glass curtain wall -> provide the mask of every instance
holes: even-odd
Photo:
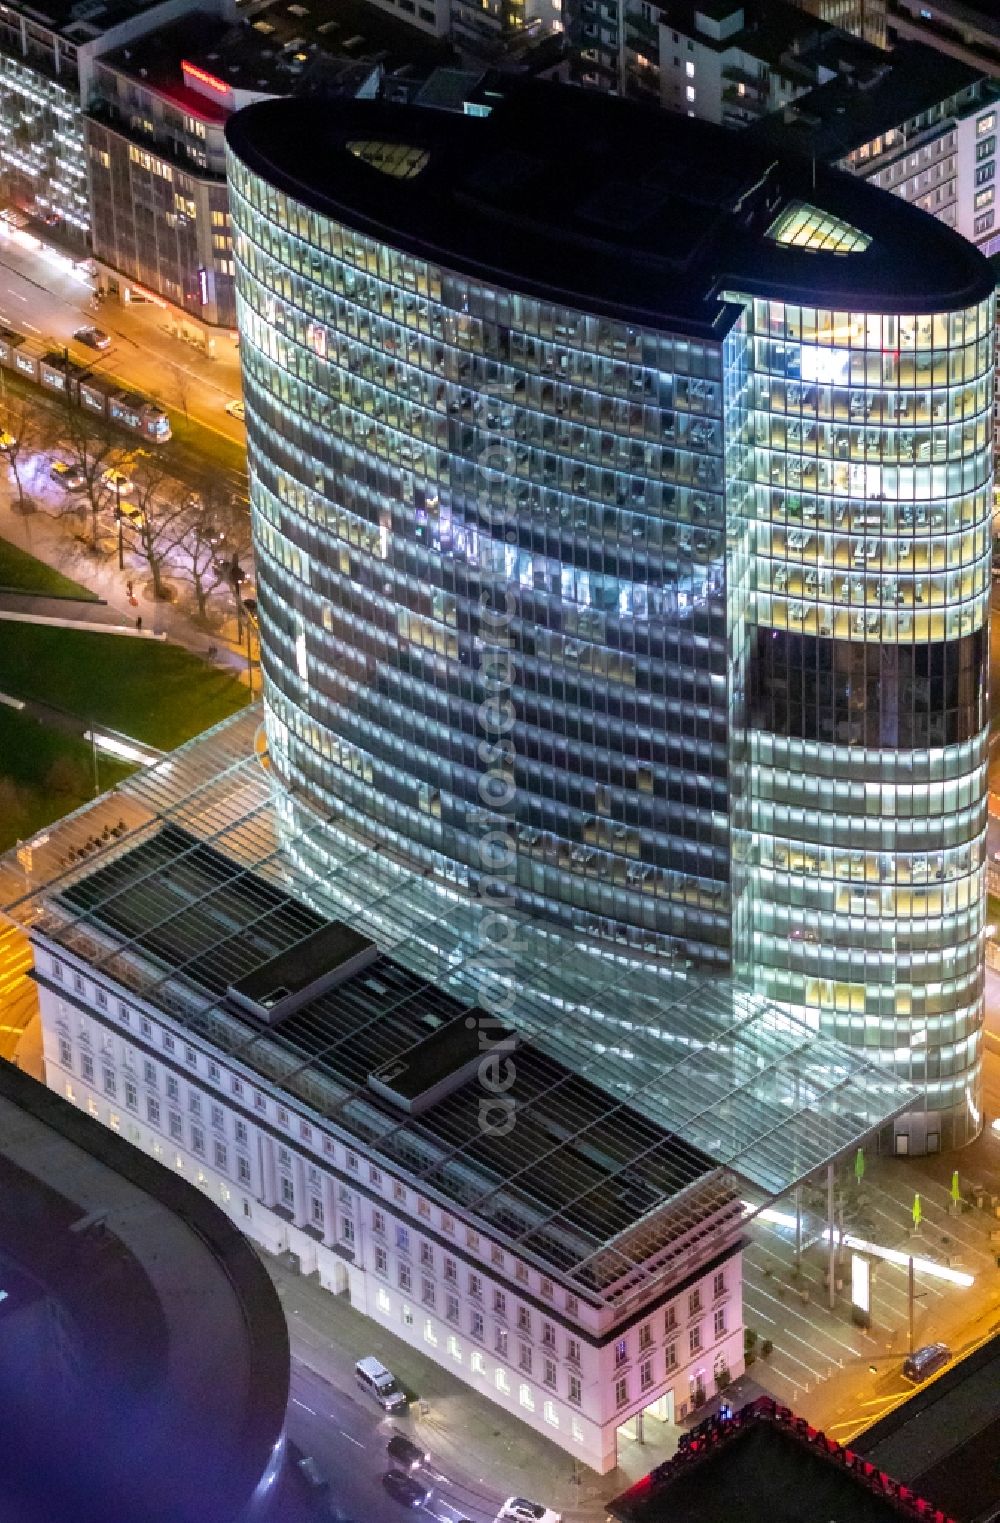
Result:
[[[760,990],[805,1010],[823,1031],[871,1051],[927,1093],[928,1115],[907,1118],[896,1146],[921,1151],[961,1144],[979,1131],[989,650],[993,302],[945,315],[856,314],[748,299],[752,354],[749,419],[753,579],[748,688],[752,932],[736,955]]]
[[[516,898],[522,907],[582,932],[725,968],[729,960],[728,717],[721,346],[636,328],[483,285],[400,252],[319,215],[264,183],[229,155],[265,685],[272,752],[280,774],[326,810],[451,881],[472,888],[492,870],[483,850],[484,827],[502,826],[516,846]],[[502,808],[484,778],[499,757],[511,783]],[[500,667],[507,673],[500,710],[488,711]]]

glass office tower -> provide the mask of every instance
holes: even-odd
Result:
[[[779,161],[720,128],[549,87],[523,91],[481,119],[376,103],[267,103],[238,114],[227,127],[268,733],[277,774],[371,844],[423,866],[445,891],[489,891],[502,858],[517,906],[574,934],[738,976],[927,1087],[929,1112],[897,1124],[898,1147],[945,1147],[978,1131],[987,691],[993,288],[988,265],[943,226],[856,180]]]

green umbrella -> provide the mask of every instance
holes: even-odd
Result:
[[[855,1160],[854,1170],[857,1183],[860,1185],[863,1179],[865,1172],[865,1158],[863,1148],[858,1147]]]
[[[919,1228],[922,1220],[922,1209],[920,1195],[915,1193],[912,1209],[912,1217],[914,1229]]]
[[[956,1207],[960,1204],[962,1198],[958,1171],[956,1170],[952,1174],[951,1189],[951,1198]]]

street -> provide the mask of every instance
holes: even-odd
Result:
[[[385,1452],[385,1444],[394,1432],[410,1433],[408,1420],[391,1419],[370,1408],[361,1391],[355,1395],[339,1391],[297,1358],[293,1362],[288,1428],[290,1438],[305,1453],[313,1456],[323,1474],[331,1480],[331,1498],[352,1521],[384,1520],[388,1523],[399,1516],[399,1505],[388,1497],[381,1483],[381,1475],[395,1464]],[[468,1518],[471,1523],[491,1523],[503,1497],[477,1494],[467,1481],[451,1478],[436,1466],[433,1453],[430,1466],[419,1476],[433,1486],[432,1500],[424,1512],[444,1523]]]
[[[68,345],[73,359],[106,371],[161,402],[172,413],[186,414],[228,440],[242,445],[245,437],[243,425],[225,413],[225,403],[241,395],[238,346],[228,337],[218,339],[214,360],[169,332],[166,309],[152,303],[125,305],[108,297],[97,308],[91,300],[92,282],[85,283],[62,259],[22,245],[6,223],[0,223],[0,321],[15,330],[60,348]],[[94,323],[112,335],[111,348],[99,352],[73,340],[75,331]]]
[[[365,1351],[344,1348],[353,1336],[342,1320],[343,1306],[314,1282],[302,1278],[283,1262],[262,1254],[286,1310],[293,1358],[288,1437],[304,1454],[311,1455],[330,1484],[330,1499],[355,1523],[389,1523],[400,1516],[400,1505],[386,1494],[380,1478],[396,1463],[386,1454],[386,1444],[394,1432],[402,1432],[429,1451],[432,1460],[420,1477],[434,1488],[426,1513],[442,1523],[491,1523],[504,1498],[520,1488],[533,1495],[530,1477],[512,1467],[506,1489],[467,1471],[457,1460],[454,1441],[462,1435],[449,1433],[445,1453],[435,1451],[435,1425],[442,1415],[429,1404],[424,1412],[418,1403],[402,1415],[387,1416],[355,1382],[351,1354]],[[497,1411],[497,1422],[507,1426],[512,1421]],[[470,1445],[469,1456],[475,1463],[477,1444]],[[355,1312],[350,1322],[361,1323]]]

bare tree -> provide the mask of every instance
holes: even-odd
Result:
[[[152,582],[154,599],[164,599],[164,572],[171,557],[183,541],[188,522],[188,491],[179,489],[156,459],[146,458],[139,461],[131,478],[131,489],[122,508],[123,525],[127,527],[129,540],[146,563]]]
[[[89,509],[91,520],[91,544],[95,553],[99,547],[100,511],[108,506],[108,492],[102,478],[120,452],[120,444],[104,418],[68,399],[60,421],[59,440],[67,456],[67,462],[80,478],[82,487],[75,502],[67,502],[67,511],[77,510],[81,499]]]
[[[17,490],[19,510],[23,513],[25,509],[25,498],[23,474],[24,460],[40,446],[42,432],[39,421],[38,410],[25,398],[7,397],[3,411],[2,434],[0,438],[0,446]]]
[[[209,598],[216,589],[227,581],[231,552],[230,545],[236,520],[234,514],[231,495],[212,478],[206,478],[200,490],[187,494],[187,530],[178,547],[178,558],[194,594],[199,617],[207,618]]]

